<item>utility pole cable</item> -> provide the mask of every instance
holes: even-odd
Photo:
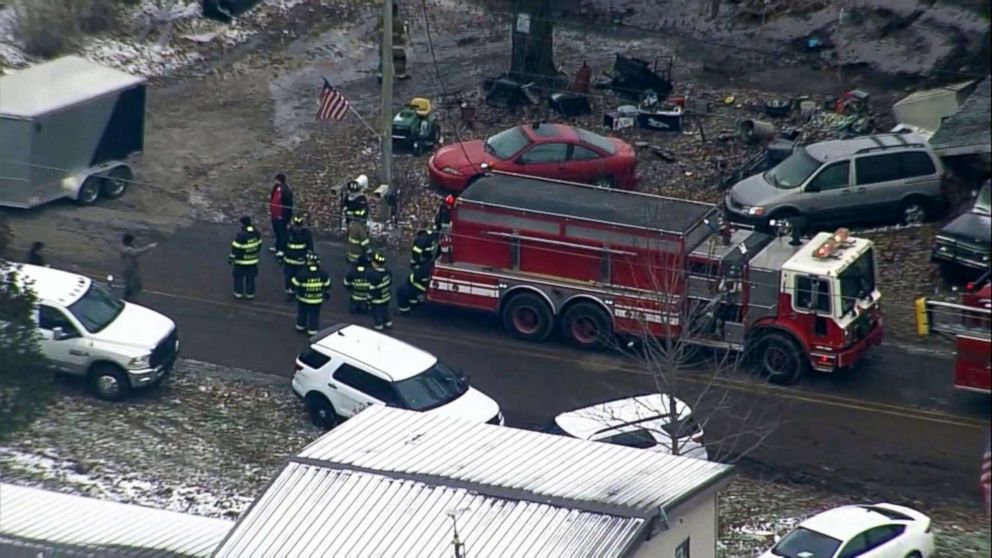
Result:
[[[393,0],[383,0],[383,27],[381,62],[382,83],[381,91],[382,131],[381,136],[382,166],[381,179],[383,184],[388,186],[380,208],[382,222],[388,222],[390,218],[390,205],[395,202],[395,185],[393,184],[391,163],[392,155],[392,104],[394,71],[393,58]]]

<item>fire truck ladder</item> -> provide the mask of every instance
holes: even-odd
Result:
[[[953,303],[920,298],[916,302],[917,333],[922,336],[936,334],[954,337],[964,336],[987,341],[991,339],[990,326],[992,322],[992,309],[986,308],[980,308]]]

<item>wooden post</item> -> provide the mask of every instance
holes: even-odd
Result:
[[[381,140],[382,164],[381,177],[381,183],[389,186],[380,206],[380,217],[383,222],[388,222],[390,215],[390,202],[395,194],[395,187],[393,183],[391,166],[392,150],[392,104],[394,71],[393,58],[393,0],[383,0],[383,12],[381,68],[382,73],[381,96],[382,125]]]

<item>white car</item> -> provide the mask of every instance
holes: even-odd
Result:
[[[465,376],[449,367],[433,355],[396,339],[357,325],[340,324],[322,331],[312,337],[310,348],[297,357],[291,390],[304,401],[311,420],[318,427],[330,429],[341,419],[351,417],[370,405],[379,404],[417,411],[437,413],[480,422],[502,425],[504,421],[499,406],[492,398],[469,386]]]
[[[703,442],[703,428],[693,419],[691,409],[682,400],[655,393],[607,402],[563,413],[557,416],[545,431],[591,441],[596,441],[656,451],[671,454],[674,440],[678,455],[707,460],[708,454]],[[675,405],[674,421],[669,403],[673,400]]]
[[[31,288],[37,299],[33,315],[37,328],[40,349],[54,367],[63,372],[86,377],[97,397],[110,400],[122,400],[134,389],[158,384],[175,362],[179,349],[179,339],[176,324],[166,316],[141,306],[123,301],[104,287],[81,275],[55,269],[30,265],[18,265],[17,270],[18,281]]]
[[[785,536],[770,550],[762,554],[760,558],[929,558],[934,555],[934,542],[930,517],[907,507],[884,503],[869,505],[847,505],[821,513],[807,519]]]

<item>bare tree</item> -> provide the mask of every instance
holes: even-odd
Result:
[[[554,78],[557,74],[553,52],[553,21],[550,0],[513,0],[512,7],[513,18],[512,23],[512,47],[510,77],[524,83],[535,81],[543,77]]]

